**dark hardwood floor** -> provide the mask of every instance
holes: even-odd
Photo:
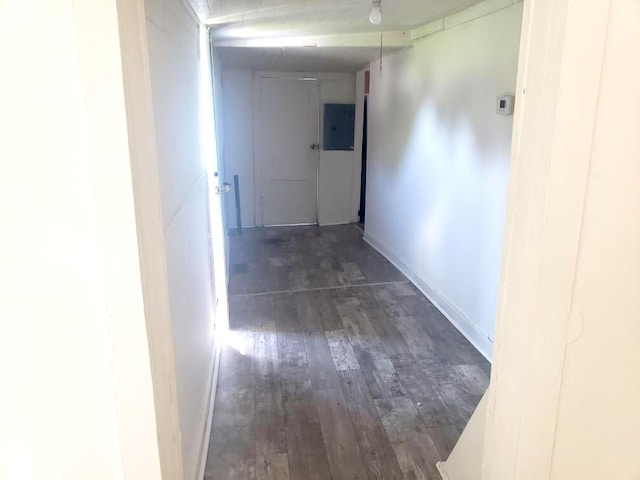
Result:
[[[490,365],[476,350],[400,272],[361,239],[361,232],[351,225],[334,227],[290,227],[250,229],[231,239],[230,332],[223,349],[205,478],[220,480],[289,479],[293,480],[410,479],[440,479],[434,464],[446,458],[488,385]]]

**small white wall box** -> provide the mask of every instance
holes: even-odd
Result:
[[[514,103],[515,97],[512,95],[503,95],[497,97],[496,104],[496,111],[498,114],[508,116],[513,114],[514,110]]]

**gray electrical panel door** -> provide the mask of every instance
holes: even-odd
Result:
[[[355,104],[324,104],[323,144],[323,150],[354,150]]]

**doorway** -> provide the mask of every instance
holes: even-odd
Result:
[[[257,197],[257,211],[261,213],[262,225],[268,226],[317,224],[318,169],[319,153],[319,91],[317,79],[279,78],[264,78],[258,78],[259,98],[256,126],[257,141],[256,158],[256,179],[259,183],[260,193]]]
[[[362,149],[361,161],[360,196],[360,200],[358,214],[360,227],[364,228],[366,211],[366,187],[367,165],[367,146],[368,114],[368,99],[366,95],[364,96],[363,113],[363,126]],[[368,94],[368,87],[367,92]]]

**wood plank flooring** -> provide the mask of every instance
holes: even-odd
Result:
[[[289,227],[249,229],[231,239],[230,331],[224,345],[205,475],[206,480],[361,480],[440,479],[434,465],[448,455],[488,385],[490,366],[485,359],[399,271],[361,239],[361,233],[353,225],[330,227]]]

